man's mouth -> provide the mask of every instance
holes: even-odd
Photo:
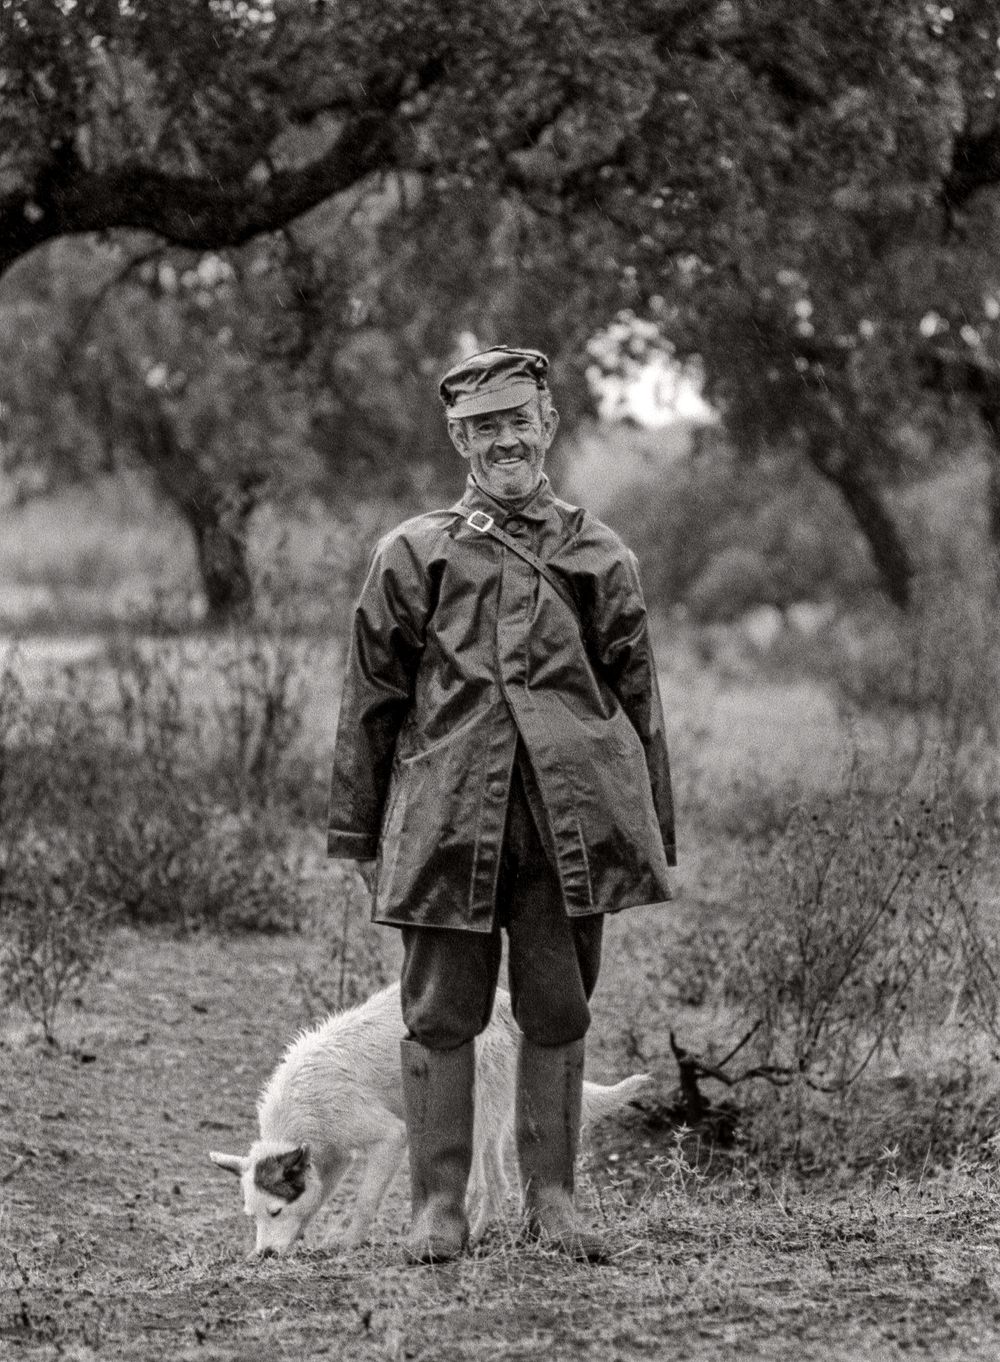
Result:
[[[524,461],[522,456],[517,455],[513,456],[507,456],[503,458],[494,460],[495,465],[500,467],[509,466],[513,466]]]

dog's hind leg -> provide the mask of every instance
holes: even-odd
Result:
[[[355,1247],[365,1242],[389,1185],[399,1166],[406,1148],[406,1128],[403,1121],[389,1116],[392,1123],[381,1140],[368,1148],[365,1155],[366,1163],[357,1192],[354,1209],[349,1225],[341,1240],[345,1247]]]
[[[510,1189],[505,1160],[505,1151],[512,1146],[512,1127],[508,1121],[499,1129],[493,1128],[482,1140],[476,1154],[470,1191],[470,1242],[475,1243],[480,1240],[491,1222],[501,1219]]]
[[[469,1241],[474,1245],[481,1239],[488,1225],[490,1216],[489,1198],[487,1188],[486,1155],[484,1149],[477,1149],[474,1156],[467,1195],[467,1210],[470,1228]]]

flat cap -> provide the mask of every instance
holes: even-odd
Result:
[[[441,380],[439,390],[448,417],[456,419],[519,406],[540,390],[545,390],[548,359],[544,354],[535,350],[497,346],[469,356],[450,369]]]

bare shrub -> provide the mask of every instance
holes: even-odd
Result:
[[[186,746],[192,737],[198,738],[201,726],[201,712],[192,712],[184,706],[184,669],[182,655],[165,647],[152,654],[133,643],[123,651],[112,653],[112,670],[117,702],[110,714],[129,749],[160,777],[169,779],[177,773],[184,759]]]
[[[1000,1127],[995,1098],[1000,951],[977,895],[995,873],[988,823],[964,824],[957,820],[939,786],[924,800],[874,792],[855,778],[842,796],[799,805],[769,851],[758,851],[743,888],[745,924],[734,930],[734,948],[720,954],[719,987],[706,993],[719,1030],[701,1055],[670,1035],[680,1081],[667,1115],[715,1142],[714,1120],[723,1113],[731,1132],[737,1109],[702,1092],[705,1082],[754,1095],[738,1118],[741,1147],[764,1165],[782,1165],[791,1157],[804,1172],[873,1165],[884,1145],[898,1148],[909,1166],[932,1157],[939,1161],[974,1146],[982,1157]]]
[[[876,798],[852,785],[842,798],[796,809],[784,834],[753,869],[754,912],[747,928],[742,958],[727,978],[727,989],[757,1028],[752,1047],[758,1062],[778,1078],[799,1079],[819,1088],[841,1089],[854,1082],[877,1052],[901,1042],[909,1010],[917,1003],[944,1016],[966,996],[971,978],[980,978],[982,1015],[996,1005],[981,968],[991,952],[972,911],[979,831],[960,833],[948,808],[936,799]]]
[[[218,734],[221,771],[238,783],[238,797],[262,806],[284,794],[281,778],[301,733],[303,694],[314,644],[284,634],[245,630],[232,635],[216,664],[218,681],[214,711]]]
[[[187,933],[205,926],[276,931],[298,927],[304,888],[305,853],[294,845],[291,828],[235,815],[230,811],[193,796],[188,789],[168,786],[152,791],[133,784],[123,798],[118,813],[95,834],[97,878],[103,896],[129,922],[168,925]]]
[[[207,925],[281,931],[297,927],[313,885],[307,836],[295,821],[313,775],[296,764],[292,746],[298,734],[303,668],[295,641],[248,634],[233,644],[170,640],[135,642],[111,652],[109,671],[82,677],[70,669],[33,679],[30,699],[13,663],[0,676],[0,837],[6,847],[16,844],[30,808],[34,833],[44,839],[53,833],[75,847],[88,866],[88,884],[104,906],[126,921],[167,924],[188,931]]]
[[[94,833],[97,878],[103,895],[127,921],[172,926],[186,933],[205,926],[270,931],[297,930],[310,889],[307,852],[295,828],[279,810],[232,809],[214,802],[208,779],[200,789],[197,768],[171,780],[142,764],[120,767],[116,806]]]
[[[75,834],[66,824],[67,792],[64,770],[44,758],[50,750],[66,751],[91,725],[90,710],[62,701],[33,707],[10,659],[0,674],[0,1005],[19,1004],[42,1028],[47,1041],[55,1044],[57,1015],[66,997],[75,994],[104,952],[106,913],[96,893],[92,840]],[[76,792],[86,800],[89,786],[84,780]]]
[[[307,963],[297,966],[296,975],[305,1010],[310,1018],[354,1005],[388,982],[389,974],[383,954],[383,939],[370,928],[370,897],[355,870],[347,864],[330,863],[322,895],[314,899],[301,929],[312,944]]]
[[[730,954],[721,989],[733,1013],[734,1041],[726,1058],[714,1061],[692,1054],[671,1038],[682,1081],[701,1106],[697,1082],[712,1078],[729,1087],[766,1079],[772,1098],[760,1097],[752,1117],[759,1142],[773,1159],[786,1150],[800,1157],[809,1143],[812,1159],[834,1160],[845,1148],[802,1139],[808,1125],[860,1129],[856,1107],[872,1105],[862,1080],[876,1059],[899,1063],[921,1030],[957,1035],[963,1027],[996,1043],[999,991],[997,946],[979,912],[976,890],[988,871],[988,827],[957,822],[941,784],[923,799],[872,792],[855,773],[844,794],[797,806],[768,851],[758,852],[748,874],[742,901],[749,906],[740,949]]]
[[[42,838],[28,833],[0,853],[0,1003],[18,1005],[41,1026],[47,1042],[56,1043],[57,1014],[67,998],[75,995],[104,953],[106,916],[94,891],[93,869],[85,848],[65,839]]]
[[[248,629],[211,642],[167,640],[132,646],[113,654],[114,682],[112,699],[105,711],[106,730],[115,738],[116,780],[96,832],[103,892],[130,921],[168,923],[187,931],[204,925],[281,930],[297,927],[308,885],[306,849],[295,826],[289,792],[301,774],[289,772],[301,724],[301,694],[305,672],[302,649],[291,639]]]
[[[299,928],[318,883],[309,849],[282,794],[293,782],[285,770],[299,729],[302,653],[290,640],[246,634],[227,650],[173,642],[130,646],[113,653],[110,674],[83,676],[69,667],[25,682],[13,656],[0,674],[0,1004],[22,1006],[53,1041],[59,1009],[80,987],[102,953],[110,920],[163,924],[188,932],[206,926],[276,931]]]

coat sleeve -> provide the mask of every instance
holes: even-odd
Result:
[[[611,688],[642,742],[652,793],[668,865],[677,865],[673,797],[662,707],[655,664],[649,635],[648,620],[635,554],[619,543],[619,550],[597,583],[591,627],[598,669],[605,683]]]
[[[354,615],[335,744],[328,811],[327,854],[332,857],[370,859],[375,857],[397,738],[411,708],[416,674],[424,644],[428,591],[427,575],[412,544],[398,534],[381,541],[376,549]]]

